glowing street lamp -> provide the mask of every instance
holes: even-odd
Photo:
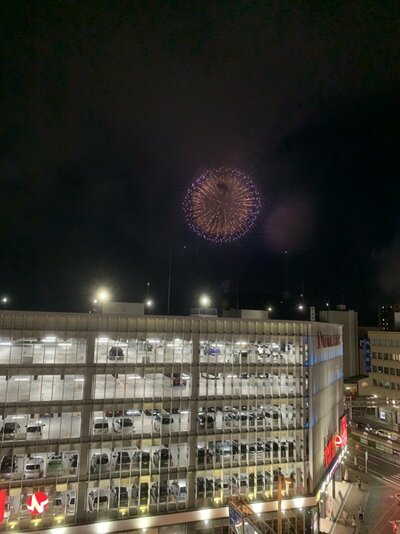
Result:
[[[270,305],[267,309],[268,313],[268,316],[271,320],[272,316],[272,313],[273,309]]]
[[[204,308],[206,308],[210,307],[211,301],[209,296],[204,294],[200,296],[200,306]]]
[[[147,308],[151,308],[153,305],[153,301],[151,299],[147,299],[145,303],[145,305]]]
[[[99,288],[96,294],[97,301],[102,304],[109,302],[111,297],[110,294],[110,292],[105,288]]]
[[[9,299],[7,298],[9,297],[4,296],[1,298],[1,301],[3,304],[7,304]]]

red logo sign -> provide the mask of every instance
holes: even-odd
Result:
[[[5,491],[0,491],[0,523],[4,520],[5,508],[6,501],[6,497],[7,495]]]
[[[37,492],[28,498],[27,503],[27,508],[33,515],[37,515],[43,513],[49,502],[47,495],[43,492]]]
[[[317,339],[318,349],[335,346],[340,345],[341,341],[340,335],[324,335],[320,332],[318,330],[317,335]]]
[[[343,441],[341,437],[342,436],[336,435],[335,436],[334,440],[335,442],[335,446],[338,447],[342,447],[343,445]]]

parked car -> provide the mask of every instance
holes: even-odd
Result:
[[[103,417],[95,417],[93,421],[93,426],[92,431],[94,435],[98,435],[111,433],[110,432],[110,428],[109,423],[107,418]]]
[[[140,485],[136,484],[138,483],[133,483],[131,491],[131,497],[133,501],[139,504],[143,505],[148,503],[149,489],[149,484],[147,483],[140,483]]]
[[[204,378],[210,380],[216,380],[221,378],[221,373],[210,373],[202,372],[201,375]]]
[[[163,430],[167,430],[171,429],[172,425],[174,422],[174,420],[171,415],[167,412],[162,412],[162,413],[155,416],[154,421],[154,430],[160,432]]]
[[[153,465],[156,467],[166,467],[170,465],[172,466],[173,465],[172,456],[170,449],[166,447],[155,450],[153,453],[152,459],[153,461]]]
[[[106,490],[102,489],[96,489],[89,492],[88,497],[88,511],[90,512],[100,510],[107,510],[109,506],[109,499]]]
[[[128,488],[124,486],[118,486],[112,488],[110,494],[110,499],[112,506],[117,507],[121,506],[128,505],[129,501],[129,497]]]
[[[52,459],[48,460],[46,474],[46,476],[50,477],[53,476],[60,476],[65,474],[65,465],[63,460],[58,458],[59,459]]]
[[[43,433],[42,432],[45,425],[45,424],[40,421],[30,421],[26,427],[27,439],[35,439],[42,438]]]
[[[120,347],[114,346],[110,348],[108,354],[108,359],[111,360],[117,361],[118,360],[123,360],[124,358],[124,353],[122,348]]]
[[[153,409],[146,409],[144,410],[144,414],[148,416],[153,416],[157,415],[161,413],[161,409],[155,408],[151,408]]]
[[[67,513],[70,514],[75,514],[76,510],[76,500],[75,491],[73,490],[67,492]]]
[[[107,472],[110,468],[110,462],[109,457],[107,453],[96,453],[92,455],[90,465],[90,469],[91,473]]]
[[[8,439],[14,439],[20,428],[20,424],[16,422],[5,422],[3,426],[0,431],[0,436],[4,438],[3,439],[7,440]]]
[[[175,387],[181,386],[183,387],[187,385],[187,380],[184,378],[183,378],[181,374],[175,373],[174,372],[172,379],[172,386]]]
[[[127,469],[130,467],[131,463],[131,458],[130,454],[126,451],[119,451],[113,454],[113,463],[115,468],[117,469],[121,468],[123,469]]]
[[[124,415],[124,411],[122,410],[108,410],[104,412],[106,417],[118,417]]]
[[[10,477],[12,476],[12,474],[17,472],[18,470],[18,465],[17,456],[13,455],[2,456],[4,457],[1,460],[0,468],[0,472],[3,476]]]
[[[69,460],[70,464],[70,470],[71,474],[75,474],[77,471],[79,463],[79,457],[78,453],[72,453]]]
[[[382,429],[378,429],[377,431],[376,429],[376,436],[377,436],[383,439],[387,439],[387,440],[391,439],[391,435],[390,432],[387,431]]]
[[[27,460],[25,464],[24,471],[24,478],[29,479],[37,479],[43,477],[44,465],[44,461],[42,457],[32,457]]]
[[[258,490],[263,490],[267,482],[267,481],[264,475],[260,473],[255,474],[250,472],[249,477],[249,481],[248,483],[250,488],[255,488]]]
[[[133,451],[132,458],[132,462],[135,467],[139,467],[140,466],[145,469],[149,467],[150,461],[150,451],[148,450],[141,450],[137,449]]]
[[[217,356],[221,354],[221,352],[220,348],[210,345],[209,345],[204,348],[204,355]]]
[[[122,418],[118,418],[114,419],[113,424],[114,431],[119,434],[124,433],[132,433],[134,432],[134,428],[133,421],[130,417],[120,417]]]
[[[169,490],[170,494],[175,497],[177,501],[186,501],[187,496],[186,481],[174,480],[170,485]]]
[[[207,413],[199,413],[197,417],[198,424],[200,429],[213,429],[215,424],[215,416],[211,414]]]
[[[197,479],[197,496],[201,498],[204,497],[208,496],[212,496],[213,492],[214,484],[212,479],[201,477]]]
[[[153,483],[151,487],[151,496],[153,500],[154,503],[164,503],[168,501],[169,490],[168,485],[166,481],[162,481],[159,485],[158,482]]]
[[[212,462],[213,456],[213,452],[211,449],[204,447],[197,447],[196,454],[197,460],[199,464],[202,463],[208,463]]]

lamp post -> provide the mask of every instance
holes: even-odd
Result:
[[[94,310],[96,313],[96,306],[99,305],[99,312],[103,314],[103,305],[111,300],[111,295],[108,289],[107,289],[103,287],[97,290],[93,304],[95,305]]]
[[[273,309],[270,305],[267,309],[268,313],[268,318],[271,319],[272,319],[272,313]]]

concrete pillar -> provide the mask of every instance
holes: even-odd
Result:
[[[193,334],[192,343],[192,347],[193,351],[192,358],[191,374],[192,378],[192,387],[191,396],[189,404],[190,414],[190,430],[188,440],[188,447],[189,467],[187,479],[188,508],[195,508],[196,490],[196,460],[197,438],[197,421],[198,407],[199,385],[199,359],[200,351],[199,334]]]
[[[86,340],[86,366],[83,389],[83,405],[81,413],[81,439],[90,436],[91,432],[91,410],[89,406],[85,406],[85,401],[91,401],[94,388],[94,368],[95,334],[89,334]],[[88,482],[78,482],[77,509],[77,517],[78,521],[86,519],[86,511]],[[89,455],[91,444],[90,442],[84,443],[82,441],[81,445],[79,463],[79,473],[80,477],[87,476],[89,468]]]

